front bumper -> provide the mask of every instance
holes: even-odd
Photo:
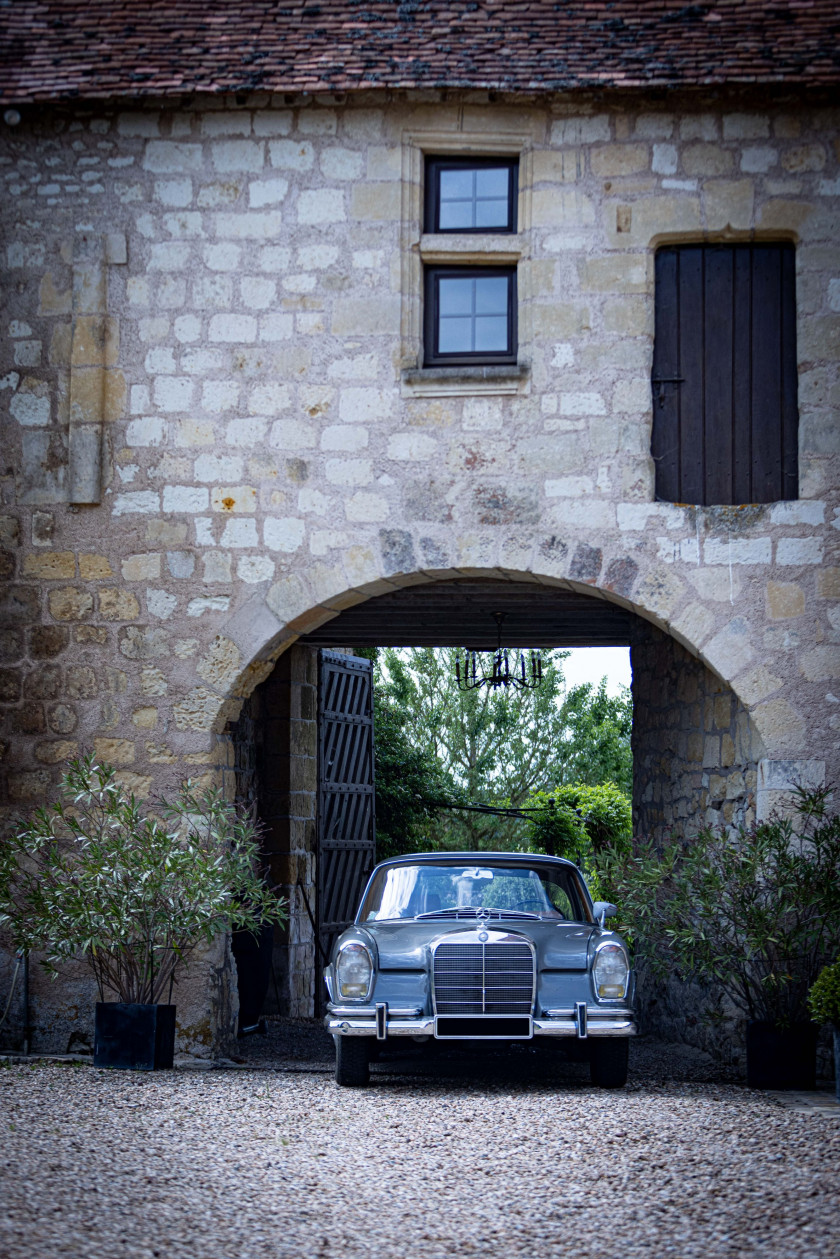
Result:
[[[331,1035],[375,1037],[381,1041],[393,1037],[436,1037],[436,1018],[416,1010],[389,1008],[385,1002],[377,1006],[357,1007],[330,1005],[323,1024]],[[530,1020],[532,1036],[566,1037],[579,1039],[635,1036],[638,1030],[633,1009],[605,1009],[586,1006],[581,1020],[577,1008],[550,1010]],[[478,1036],[463,1039],[482,1039]],[[444,1039],[454,1039],[448,1035]],[[524,1039],[518,1036],[511,1039]]]

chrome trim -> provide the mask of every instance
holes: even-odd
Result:
[[[578,1039],[586,1039],[588,1034],[587,1029],[587,1006],[586,1002],[575,1002],[575,1018]]]
[[[345,1016],[353,1018],[365,1018],[376,1019],[376,1006],[350,1006],[328,1003],[327,1008],[330,1016]],[[388,1017],[412,1018],[421,1016],[423,1011],[421,1006],[416,1006],[401,1008],[388,1005]]]
[[[433,1014],[438,1015],[435,972],[435,956],[438,948],[442,945],[481,945],[483,950],[486,944],[526,944],[531,952],[532,964],[531,1013],[533,1014],[537,983],[536,948],[533,941],[528,937],[517,932],[505,931],[481,925],[477,928],[450,932],[434,941],[431,947],[431,993]],[[517,1017],[527,1017],[523,1014]]]
[[[387,1039],[388,1031],[388,1006],[387,1002],[377,1002],[375,1009],[376,1037],[378,1041],[383,1041]]]
[[[328,1015],[324,1021],[325,1028],[331,1035],[376,1036],[376,1026],[374,1020],[364,1020],[357,1018],[341,1018]],[[404,1019],[388,1018],[387,1033],[389,1038],[395,1036],[407,1036],[432,1035],[434,1031],[434,1019],[428,1016],[415,1019]]]
[[[588,1011],[587,1039],[602,1037],[631,1037],[637,1035],[638,1029],[631,1011],[593,1011]],[[343,1016],[334,1012],[324,1018],[324,1025],[329,1034],[376,1037],[375,1017],[359,1018],[359,1010],[354,1010],[351,1016]],[[395,1036],[413,1037],[435,1035],[435,1018],[427,1016],[412,1018],[394,1017],[396,1011],[390,1011],[387,1026],[387,1038]],[[564,1017],[548,1017],[534,1018],[531,1025],[533,1038],[544,1036],[577,1038],[577,1024],[572,1010],[564,1012]],[[474,1041],[495,1039],[478,1037]]]

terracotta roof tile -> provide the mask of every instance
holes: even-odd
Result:
[[[89,0],[0,0],[0,98],[7,102],[229,92],[339,92],[366,89],[460,87],[518,92],[559,91],[585,87],[675,87],[758,84],[828,86],[840,83],[840,0],[706,0],[680,4],[667,0],[287,0],[253,0],[240,4],[217,0]]]

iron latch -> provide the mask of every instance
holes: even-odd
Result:
[[[651,380],[652,385],[659,385],[658,400],[660,407],[664,406],[665,396],[665,391],[664,386],[667,384],[677,384],[684,383],[684,378],[680,377],[652,377]]]

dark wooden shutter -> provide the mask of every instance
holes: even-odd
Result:
[[[375,862],[374,767],[372,661],[323,650],[319,658],[319,780],[317,822],[317,919],[320,961],[326,962],[336,935],[353,921],[362,891]]]
[[[694,245],[661,248],[656,254],[655,341],[652,380],[653,402],[652,452],[656,469],[656,496],[659,500],[697,504],[759,503],[798,498],[798,428],[794,248],[790,243],[747,245]]]

